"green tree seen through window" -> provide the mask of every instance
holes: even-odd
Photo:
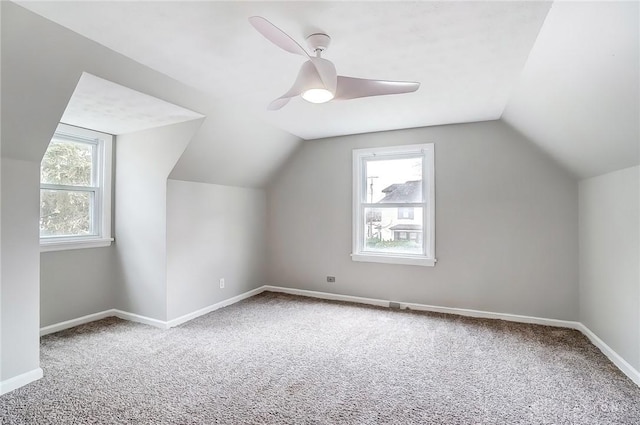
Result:
[[[92,233],[92,212],[95,195],[93,191],[81,190],[94,186],[93,177],[93,157],[95,153],[95,144],[53,139],[43,158],[41,165],[40,232],[41,236],[62,236],[87,235]],[[68,186],[62,188],[56,186]]]

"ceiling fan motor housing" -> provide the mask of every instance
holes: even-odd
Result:
[[[327,34],[321,33],[316,33],[309,35],[306,39],[308,45],[312,51],[322,51],[326,50],[329,46],[331,39]]]

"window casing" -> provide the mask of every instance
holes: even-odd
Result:
[[[40,239],[41,251],[60,250],[108,246],[112,243],[111,232],[111,188],[112,150],[113,136],[60,123],[41,162],[40,193]]]
[[[435,266],[435,193],[434,144],[425,144],[353,150],[353,235],[352,260],[358,261],[414,265]]]

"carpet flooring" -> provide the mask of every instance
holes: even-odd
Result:
[[[271,293],[264,293],[166,331],[140,324],[109,318],[43,337],[40,357],[45,378],[0,397],[0,423],[4,425],[23,424],[447,424],[640,424],[640,390],[579,332],[566,329],[430,313],[394,310]]]

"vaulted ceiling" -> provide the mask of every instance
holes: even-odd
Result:
[[[553,4],[505,110],[503,119],[525,135],[578,177],[590,177],[639,164],[640,153],[640,85],[639,3],[635,1],[623,2],[557,2]]]
[[[464,2],[212,2],[49,2],[17,2],[22,6],[130,58],[205,93],[220,104],[229,121],[253,138],[260,135],[245,131],[255,123],[265,123],[305,140],[383,130],[498,119],[502,117],[579,177],[587,177],[638,163],[638,3]],[[289,89],[304,58],[280,50],[255,31],[246,19],[256,14],[267,18],[303,45],[305,36],[315,32],[327,32],[333,39],[324,57],[334,62],[339,74],[365,78],[418,81],[422,84],[416,93],[332,102],[315,106],[297,98],[279,111],[265,111],[268,103]],[[203,142],[184,153],[191,159],[181,167],[195,170],[206,166],[206,156],[216,154]],[[233,139],[233,127],[229,127],[224,136]]]

